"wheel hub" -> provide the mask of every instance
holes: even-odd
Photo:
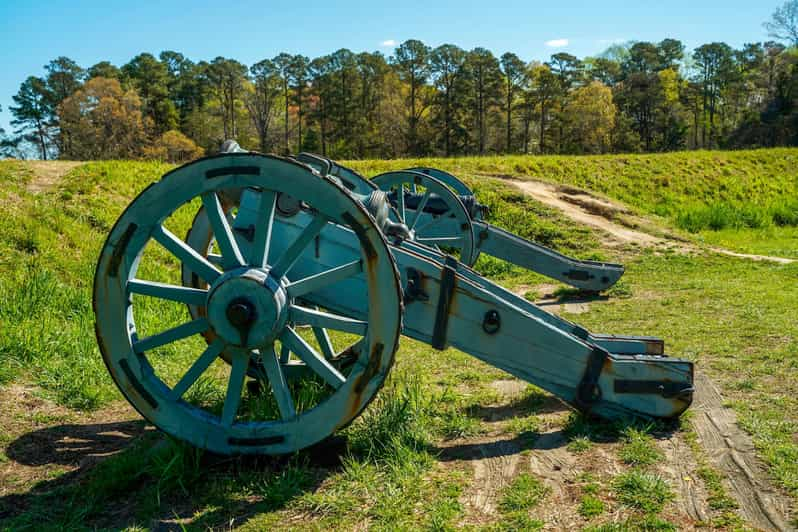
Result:
[[[208,320],[215,333],[231,344],[252,349],[271,344],[286,324],[287,316],[287,295],[283,285],[269,276],[267,270],[255,268],[242,268],[225,273],[210,288],[207,302]]]

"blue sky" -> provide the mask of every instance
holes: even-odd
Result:
[[[165,49],[178,50],[195,61],[223,55],[250,64],[283,51],[317,57],[343,47],[356,51],[381,50],[389,56],[394,44],[413,37],[433,46],[449,42],[467,49],[482,45],[498,54],[511,50],[526,60],[544,60],[557,51],[567,51],[581,57],[600,52],[613,42],[632,40],[658,41],[667,37],[679,38],[690,48],[712,41],[724,41],[734,46],[768,39],[762,24],[782,1],[727,0],[629,0],[556,1],[493,0],[489,2],[414,0],[386,2],[344,0],[287,2],[216,0],[168,1],[62,0],[40,1],[0,0],[0,126],[9,131],[11,97],[28,75],[43,75],[43,64],[60,55],[66,55],[85,67],[106,59],[120,66],[138,53],[146,51],[156,54]]]

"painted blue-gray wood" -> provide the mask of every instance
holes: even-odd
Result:
[[[237,152],[204,159],[176,169],[144,191],[120,217],[103,248],[95,277],[94,300],[99,346],[115,381],[128,400],[153,424],[177,437],[219,453],[288,453],[314,444],[350,422],[370,402],[390,369],[400,333],[430,344],[436,339],[551,392],[579,408],[611,419],[630,415],[673,418],[690,406],[693,363],[660,356],[662,344],[658,339],[594,334],[542,309],[482,277],[462,263],[456,265],[451,284],[444,281],[446,268],[453,267],[442,252],[419,241],[395,239],[391,245],[364,206],[367,199],[289,159]],[[194,320],[139,340],[133,309],[144,296],[188,306]],[[148,359],[151,350],[200,333],[209,346],[192,354],[194,361],[172,388],[162,380]],[[181,400],[219,356],[230,365],[221,416]],[[144,247],[152,238],[181,261],[184,287],[155,283],[136,276]],[[238,417],[247,378],[259,379],[264,390],[273,394],[278,408],[276,419],[243,420]],[[313,408],[296,413],[288,375],[314,374],[329,386],[330,394]],[[164,221],[182,205],[199,196],[204,201],[185,244],[164,228]],[[327,329],[357,334],[361,339],[348,351],[345,371],[327,335]],[[677,383],[681,393],[674,395],[626,390],[619,382]],[[602,347],[606,351],[588,404],[584,398],[585,371]],[[280,193],[289,195],[307,206],[292,214],[284,214],[274,207]],[[486,227],[500,256],[504,244],[517,251],[528,247]],[[570,263],[567,257],[552,255],[548,270],[564,265],[612,270],[603,263]],[[239,189],[237,216],[219,196]],[[309,326],[320,347],[317,351],[295,327]],[[411,274],[424,297],[407,297],[407,287]],[[486,326],[487,315],[500,316],[499,328]],[[442,299],[450,303],[443,319],[438,309]],[[216,258],[209,254],[214,240],[222,254]],[[426,222],[422,204],[415,227]],[[533,254],[537,259],[551,250],[542,249]],[[260,324],[254,332],[246,328],[253,323]],[[275,340],[281,345],[278,361]]]

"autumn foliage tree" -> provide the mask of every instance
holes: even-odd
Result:
[[[203,156],[205,151],[189,138],[179,131],[171,130],[164,133],[150,145],[144,148],[143,153],[144,158],[149,159],[155,159],[173,163],[184,163]]]
[[[68,150],[61,154],[62,158],[79,160],[102,159],[118,159],[137,158],[142,154],[147,142],[145,120],[143,116],[141,100],[133,89],[123,90],[118,80],[98,77],[87,82],[71,96],[67,97],[58,108],[61,130],[68,134],[72,141]]]
[[[595,81],[584,86],[577,88],[571,95],[563,117],[565,136],[568,140],[567,151],[574,153],[603,153],[609,150],[611,146],[611,134],[615,125],[616,108],[613,103],[613,97],[611,89],[599,81]]]

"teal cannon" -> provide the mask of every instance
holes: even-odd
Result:
[[[621,266],[574,260],[506,233],[482,220],[482,210],[467,187],[453,176],[430,168],[388,173],[369,180],[327,159],[305,153],[289,159],[233,149],[177,168],[146,188],[125,210],[110,233],[99,258],[93,287],[97,340],[108,369],[124,395],[143,416],[166,433],[221,454],[284,454],[319,443],[359,415],[380,389],[392,365],[402,334],[440,349],[451,346],[551,392],[580,411],[608,419],[629,417],[676,418],[691,404],[694,366],[689,361],[666,358],[661,339],[596,334],[547,312],[479,275],[469,267],[480,253],[494,255],[589,291],[610,287],[623,273]]]

